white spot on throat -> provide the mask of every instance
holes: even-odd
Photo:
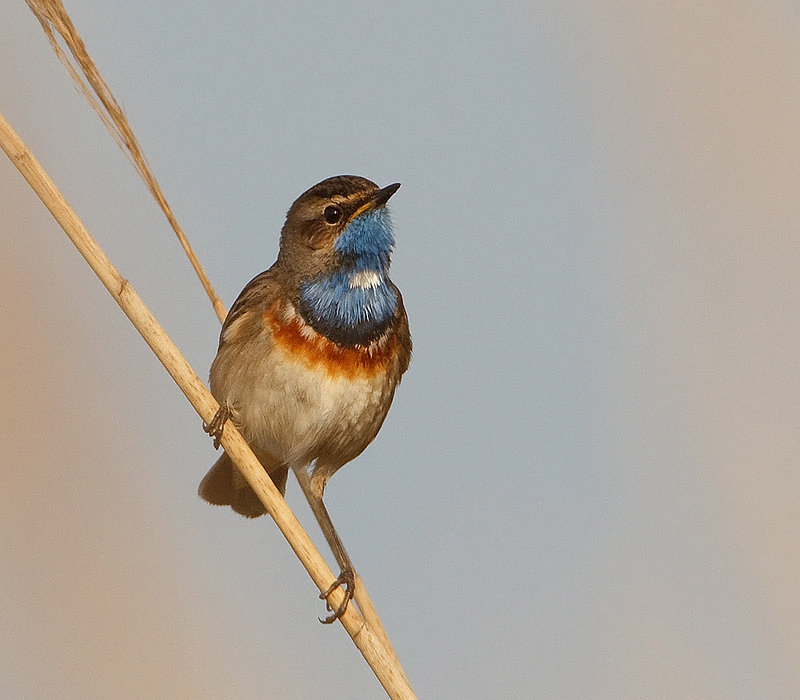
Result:
[[[372,289],[378,287],[382,282],[381,274],[374,270],[363,270],[352,273],[349,277],[349,287],[352,289],[358,288],[365,289]]]

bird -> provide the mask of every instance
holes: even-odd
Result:
[[[225,423],[230,419],[243,436],[278,489],[284,495],[289,471],[293,470],[341,570],[322,600],[340,585],[345,596],[341,604],[320,622],[330,623],[341,617],[353,596],[355,576],[353,565],[323,503],[324,487],[336,471],[362,453],[378,433],[389,411],[396,389],[411,360],[412,342],[402,295],[388,275],[395,239],[387,203],[400,186],[399,182],[382,188],[366,178],[344,174],[323,180],[299,196],[286,213],[276,263],[247,283],[231,308],[222,327],[217,354],[210,368],[210,389],[220,408],[205,429],[218,449]],[[200,482],[198,495],[210,504],[228,505],[245,517],[256,518],[267,510],[225,452]]]

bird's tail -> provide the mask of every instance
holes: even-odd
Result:
[[[226,453],[223,453],[202,480],[198,489],[198,495],[207,502],[214,505],[229,505],[238,513],[246,517],[253,518],[263,515],[267,512],[264,506]],[[284,495],[288,473],[288,467],[280,467],[269,474],[278,489]]]

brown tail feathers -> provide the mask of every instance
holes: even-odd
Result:
[[[229,505],[238,513],[246,517],[253,518],[263,515],[267,512],[263,505],[239,471],[228,457],[227,453],[223,453],[202,480],[199,486],[198,493],[201,498],[213,505]],[[284,495],[288,476],[288,467],[282,467],[268,474],[282,494]]]

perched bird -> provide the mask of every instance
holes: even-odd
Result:
[[[238,428],[281,493],[285,493],[288,471],[293,469],[342,571],[336,581],[321,597],[326,598],[337,586],[343,586],[345,600],[323,623],[340,618],[353,594],[354,569],[321,499],[328,480],[339,468],[359,455],[376,436],[390,408],[396,388],[410,362],[412,343],[401,293],[389,278],[390,255],[395,242],[386,203],[401,185],[393,184],[383,188],[360,176],[338,176],[324,180],[303,193],[290,207],[281,234],[279,255],[272,267],[249,282],[232,306],[223,325],[218,351],[210,372],[210,388],[221,407],[206,429],[214,437],[217,448],[227,419]],[[211,504],[228,505],[243,516],[258,517],[267,511],[227,455],[223,454],[200,483],[199,495]]]

